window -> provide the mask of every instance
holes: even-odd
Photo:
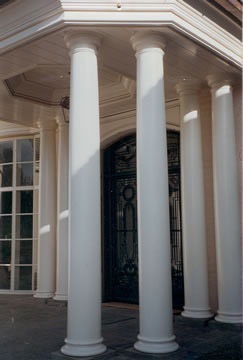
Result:
[[[38,215],[38,195],[39,173],[39,148],[40,142],[38,137],[15,139],[0,141],[0,291],[31,291],[35,290],[37,266]]]

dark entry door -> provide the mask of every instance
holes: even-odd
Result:
[[[118,301],[123,302],[138,303],[138,252],[137,229],[137,202],[136,179],[136,136],[132,135],[121,140],[106,150],[104,155],[105,191],[105,240],[104,244],[105,296],[105,301]],[[170,215],[171,239],[171,253],[173,296],[173,301],[174,307],[178,307],[182,306],[184,302],[182,248],[180,196],[180,165],[179,142],[179,134],[175,132],[167,132],[168,150],[169,176],[169,193]]]

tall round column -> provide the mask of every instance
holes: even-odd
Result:
[[[148,353],[163,353],[175,351],[178,347],[173,334],[172,313],[171,255],[170,250],[169,207],[168,183],[167,146],[164,90],[163,49],[165,45],[163,39],[159,33],[149,32],[142,32],[134,35],[131,40],[133,46],[136,52],[137,62],[137,171],[138,227],[139,270],[140,333],[134,349]]]
[[[72,32],[66,34],[65,39],[71,55],[71,79],[69,141],[69,179],[70,189],[69,218],[70,234],[69,257],[69,281],[68,304],[68,319],[66,344],[60,349],[64,354],[72,356],[89,356],[99,354],[105,351],[106,347],[102,344],[101,329],[101,243],[100,168],[100,137],[99,114],[98,78],[97,51],[101,41],[97,34]]]
[[[180,104],[181,120],[180,124],[181,132],[181,149],[182,177],[182,207],[183,229],[184,284],[185,292],[185,304],[182,316],[193,318],[207,318],[213,316],[210,312],[208,292],[208,279],[207,246],[204,195],[203,166],[199,100],[199,85],[190,83],[183,82],[176,87],[180,97]]]
[[[242,258],[241,241],[240,218],[240,198],[238,178],[236,146],[232,91],[232,84],[226,73],[217,75],[208,77],[208,82],[212,89],[212,115],[213,147],[213,164],[214,186],[214,198],[216,237],[217,272],[218,284],[218,299],[219,305],[218,314],[216,318],[217,321],[229,323],[239,323],[243,321],[242,312]]]
[[[37,287],[37,291],[34,297],[41,298],[49,298],[54,297],[56,272],[56,122],[39,121],[38,125],[40,128],[40,173],[39,196],[39,230],[38,253],[38,264]]]
[[[68,222],[69,218],[68,201],[68,195],[69,151],[69,124],[62,119],[58,121],[58,166],[57,175],[58,173],[57,182],[57,239],[56,284],[56,291],[54,299],[57,300],[67,300],[68,296]]]

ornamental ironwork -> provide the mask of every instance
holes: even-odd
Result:
[[[104,165],[105,179],[104,183],[105,205],[105,242],[104,246],[105,252],[104,264],[105,272],[105,301],[121,301],[134,303],[138,303],[138,251],[137,228],[137,198],[136,175],[136,136],[132,135],[121,140],[106,150],[104,156]],[[169,195],[170,223],[171,255],[172,287],[173,289],[173,301],[174,307],[181,307],[184,302],[183,269],[182,252],[181,204],[180,181],[180,152],[179,133],[168,130],[167,135],[168,163]]]

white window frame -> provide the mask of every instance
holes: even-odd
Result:
[[[37,135],[31,135],[0,138],[0,142],[6,142],[10,141],[13,142],[13,162],[6,164],[0,164],[3,165],[13,165],[13,181],[11,187],[4,187],[0,188],[0,192],[12,192],[12,223],[11,254],[11,264],[8,264],[11,268],[10,289],[8,290],[0,289],[0,294],[33,294],[35,291],[35,274],[37,271],[37,260],[34,264],[34,255],[38,248],[38,242],[39,234],[37,231],[37,237],[34,237],[34,231],[31,240],[33,241],[32,250],[32,264],[27,264],[15,265],[15,256],[16,241],[16,215],[21,215],[16,212],[16,195],[17,191],[33,191],[33,211],[31,214],[25,213],[24,215],[33,215],[33,230],[34,228],[34,219],[39,217],[38,210],[34,203],[35,195],[34,197],[35,191],[39,191],[39,186],[36,182],[36,178],[35,174],[36,170],[36,165],[39,161],[40,164],[40,159],[36,161],[35,157],[36,151],[36,143],[35,139],[40,138],[40,134]],[[33,185],[23,186],[16,186],[17,150],[17,140],[23,140],[25,139],[33,139],[33,161],[27,161],[23,163],[33,163]],[[32,290],[14,290],[15,274],[15,266],[32,266]],[[11,214],[4,214],[4,217]],[[36,208],[37,212],[34,212]],[[24,239],[24,241],[29,239]]]

